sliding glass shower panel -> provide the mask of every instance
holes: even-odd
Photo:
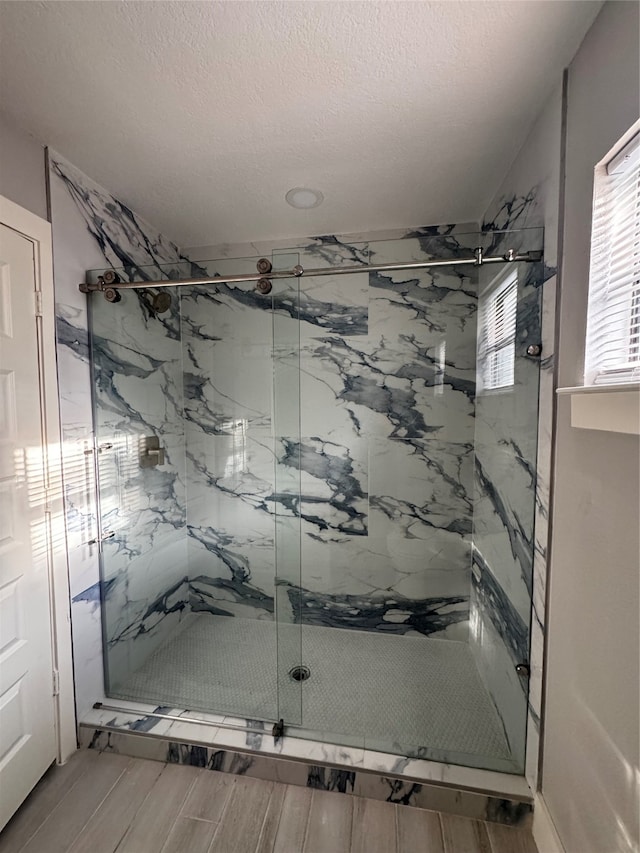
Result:
[[[541,363],[545,356],[541,349],[541,309],[545,266],[541,263],[511,264],[480,269],[475,434],[472,585],[471,592],[471,647],[495,705],[518,772],[523,772],[527,721],[529,646],[535,541],[534,532],[536,500],[539,384]],[[488,251],[498,252],[508,243],[520,249],[541,248],[542,242],[541,228],[493,236]]]
[[[275,614],[277,622],[277,657],[279,716],[289,725],[299,725],[302,721],[302,687],[309,673],[303,665],[301,647],[301,624],[299,591],[301,586],[301,517],[309,511],[308,496],[301,493],[301,461],[307,452],[300,426],[300,330],[299,315],[300,279],[289,277],[272,281],[273,362],[273,403],[272,436],[274,452],[274,491],[273,500],[275,547]],[[274,270],[291,269],[297,262],[297,255],[272,258]]]
[[[473,539],[475,500],[480,500],[476,459],[477,405],[482,416],[486,409],[477,396],[478,366],[478,293],[487,276],[516,275],[517,283],[493,306],[497,324],[515,319],[495,348],[494,364],[513,367],[513,383],[493,392],[505,398],[496,413],[491,453],[504,448],[504,436],[518,428],[513,416],[527,399],[529,439],[520,450],[534,473],[538,359],[525,351],[539,335],[540,264],[453,265],[422,270],[367,271],[369,265],[473,258],[476,247],[491,248],[492,235],[426,229],[409,238],[365,243],[315,242],[296,253],[304,269],[362,264],[362,272],[303,277],[300,282],[300,317],[301,507],[301,583],[302,661],[310,675],[303,685],[300,735],[383,751],[511,772],[521,770],[520,748],[526,716],[521,707],[527,680],[518,683],[519,694],[505,694],[489,670],[497,654],[475,630],[481,605],[493,631],[502,617],[486,603],[495,594],[507,597],[517,565],[490,590],[491,574],[472,582],[472,566],[480,552]],[[515,666],[512,636],[504,629],[500,636],[500,676],[511,681]],[[520,516],[533,519],[535,484],[524,493],[520,481],[516,486]],[[501,537],[489,558],[498,564],[511,539],[502,518]],[[504,716],[518,715],[520,729],[505,735]],[[501,485],[484,495],[491,506],[500,506]],[[513,234],[516,249],[524,239]]]
[[[95,457],[98,483],[99,535],[94,547],[101,551],[101,584],[106,694],[167,704],[165,684],[157,684],[139,670],[182,624],[188,601],[185,472],[182,357],[180,334],[180,298],[176,288],[163,289],[164,306],[154,302],[155,291],[121,290],[119,302],[107,302],[100,293],[89,296],[91,358],[94,399]],[[146,277],[159,278],[162,269],[144,270]],[[184,276],[187,271],[171,269],[172,277]]]
[[[192,612],[207,643],[203,653],[208,663],[211,692],[206,707],[218,713],[260,720],[277,720],[277,643],[275,613],[275,544],[273,511],[269,497],[273,493],[272,404],[272,346],[271,297],[256,293],[254,281],[191,287],[183,305],[183,334],[187,478],[187,531]],[[223,276],[256,272],[256,258],[228,259],[200,265],[203,276]]]
[[[293,633],[300,630],[290,607],[277,609],[276,527],[290,507],[285,554],[294,553],[294,560],[281,560],[289,584],[299,585],[300,561],[295,555],[296,484],[284,484],[279,498],[278,471],[293,471],[282,448],[298,446],[297,397],[286,376],[278,382],[276,363],[289,361],[297,371],[296,307],[286,295],[291,326],[286,357],[274,340],[274,303],[282,304],[282,293],[259,294],[253,282],[161,289],[172,296],[168,307],[158,303],[156,290],[122,290],[120,302],[110,303],[99,292],[89,297],[102,536],[102,606],[107,694],[112,697],[259,720],[277,720],[285,713],[296,723],[300,717],[299,683],[287,675],[299,660]],[[234,275],[255,272],[257,258],[220,260],[173,277]],[[288,654],[279,654],[278,619],[287,625]],[[282,681],[283,699],[279,698],[278,673],[286,667],[287,679]]]
[[[427,748],[440,758],[452,744],[437,731],[461,689],[455,674],[461,663],[477,682],[487,705],[491,705],[468,647],[477,297],[474,267],[370,271],[369,265],[419,262],[454,257],[472,258],[478,234],[440,237],[425,233],[414,238],[363,243],[321,242],[300,252],[300,262],[305,269],[360,266],[362,271],[303,277],[301,284],[301,431],[310,449],[302,464],[302,494],[317,493],[319,511],[302,515],[302,658],[311,675],[303,687],[302,734],[347,744],[397,752],[410,745]]]

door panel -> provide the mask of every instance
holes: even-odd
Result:
[[[34,243],[12,229],[0,224],[0,829],[4,825],[56,757],[56,739],[52,675],[52,660],[45,477],[42,437],[39,359],[35,297]]]
[[[273,387],[274,505],[275,545],[275,610],[277,645],[278,717],[291,726],[300,726],[302,722],[302,703],[304,675],[301,647],[302,631],[300,608],[301,558],[301,492],[300,459],[302,440],[300,430],[300,326],[299,317],[300,283],[298,277],[273,280],[272,303],[273,345],[272,357]],[[273,269],[290,269],[298,263],[298,254],[273,254]]]

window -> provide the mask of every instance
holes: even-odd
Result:
[[[516,317],[518,282],[517,270],[510,269],[507,274],[502,274],[480,295],[479,304],[478,369],[478,390],[483,391],[508,387],[514,385],[515,349]]]
[[[588,314],[585,363],[585,385],[600,385],[640,381],[640,133],[636,135],[614,156],[596,167],[595,171]]]

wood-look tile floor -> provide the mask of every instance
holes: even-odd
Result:
[[[81,750],[64,766],[51,768],[0,835],[0,853],[203,853],[537,853],[530,832],[388,803],[179,765],[171,765],[109,753]]]

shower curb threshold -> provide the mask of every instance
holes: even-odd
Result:
[[[269,724],[265,724],[264,735],[256,731],[257,721],[218,715],[191,712],[117,701],[122,713],[95,708],[84,715],[79,726],[80,747],[113,752],[172,763],[186,764],[231,773],[376,799],[510,825],[528,826],[532,817],[533,795],[523,776],[462,766],[287,736],[276,740],[271,736]],[[186,717],[183,722],[148,715],[163,712]],[[224,721],[240,728],[226,729],[213,725]],[[250,727],[252,731],[242,730],[241,726]]]

